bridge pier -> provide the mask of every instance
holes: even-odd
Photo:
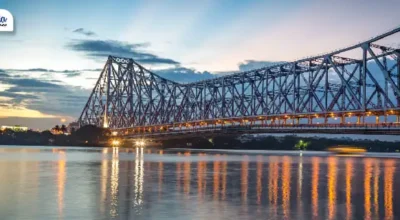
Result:
[[[380,116],[376,115],[376,124],[379,124],[379,117]]]
[[[361,122],[361,116],[357,116],[357,124],[360,124]]]
[[[346,123],[345,118],[345,117],[343,114],[340,119],[340,123],[343,124],[345,124]]]

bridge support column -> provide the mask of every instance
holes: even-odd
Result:
[[[400,116],[398,115],[396,115],[396,122],[399,123],[400,121]]]
[[[343,114],[340,119],[340,123],[343,124],[345,124],[345,117]]]
[[[295,120],[295,124],[298,125],[299,125],[299,118],[296,118]]]
[[[310,116],[308,119],[308,124],[312,124],[312,118]]]
[[[361,116],[357,116],[357,124],[360,124],[361,122]]]
[[[376,116],[376,124],[379,124],[379,116]]]

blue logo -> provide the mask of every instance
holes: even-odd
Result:
[[[7,26],[7,19],[8,21],[7,17],[3,16],[0,15],[0,26]]]

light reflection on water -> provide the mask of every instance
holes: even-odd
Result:
[[[34,148],[2,147],[0,151],[0,174],[2,178],[0,185],[0,219],[158,219],[162,218],[177,219],[217,219],[221,218],[238,219],[253,219],[257,218],[278,219],[392,219],[399,218],[400,194],[399,160],[389,158],[378,158],[342,157],[310,155],[297,156],[261,154],[256,156],[224,153],[177,151],[138,148],[134,149],[112,148]]]

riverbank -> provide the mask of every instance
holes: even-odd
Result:
[[[323,137],[301,137],[293,135],[279,136],[261,136],[243,135],[241,136],[226,136],[216,137],[209,139],[201,137],[184,139],[168,140],[162,142],[162,146],[166,148],[190,148],[213,149],[231,149],[262,150],[294,150],[323,151],[330,147],[340,145],[347,145],[355,147],[365,148],[369,152],[400,152],[400,143],[395,141],[364,140],[340,139],[335,139]]]
[[[48,131],[39,132],[30,130],[26,131],[15,131],[7,129],[0,132],[0,145],[23,145],[32,146],[36,145],[43,146],[89,146],[104,147],[108,145],[110,137],[110,133],[107,129],[99,128],[94,126],[88,125],[81,128],[69,135],[59,134],[55,135]]]

